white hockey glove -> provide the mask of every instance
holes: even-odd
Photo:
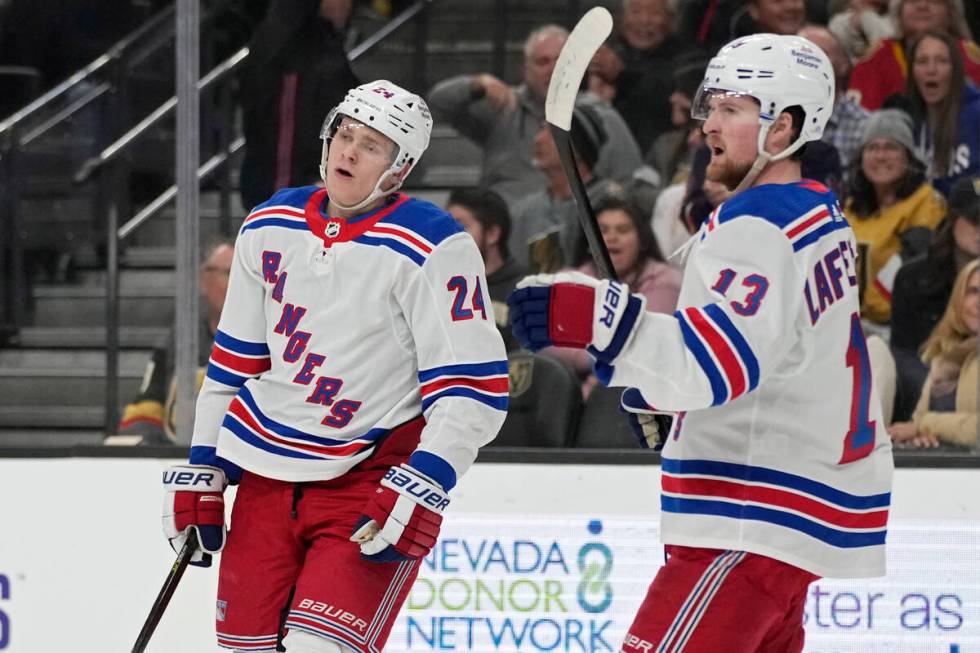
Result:
[[[211,556],[220,552],[225,544],[226,532],[224,517],[224,500],[223,493],[228,483],[224,472],[220,468],[200,465],[175,465],[164,471],[163,480],[165,493],[163,508],[163,530],[175,552],[180,552],[191,528],[196,531],[199,547],[189,563],[207,568],[211,563]]]
[[[450,501],[447,493],[436,483],[406,464],[395,467],[391,467],[380,482],[380,486],[367,504],[350,540],[359,543],[362,557],[375,562],[392,562],[425,557],[435,544],[440,529],[444,511]]]

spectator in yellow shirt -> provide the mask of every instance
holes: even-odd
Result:
[[[858,243],[862,317],[868,330],[877,331],[887,339],[886,329],[891,317],[891,294],[895,276],[903,260],[907,260],[925,251],[932,239],[932,232],[944,216],[945,202],[924,177],[924,165],[917,157],[913,139],[911,117],[897,109],[885,109],[872,114],[865,127],[861,140],[860,152],[855,162],[845,214],[853,229]]]

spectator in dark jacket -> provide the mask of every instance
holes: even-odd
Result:
[[[248,209],[267,199],[279,188],[306,185],[319,180],[318,167],[321,157],[320,128],[329,111],[341,101],[347,89],[359,85],[344,51],[344,32],[351,13],[351,0],[273,0],[250,42],[250,53],[241,75],[244,131],[247,142],[242,164],[240,184],[243,206]]]
[[[960,179],[954,186],[949,197],[947,215],[937,231],[935,240],[926,254],[910,261],[901,267],[895,279],[892,300],[892,323],[890,343],[898,374],[894,418],[897,422],[908,420],[914,408],[928,369],[918,356],[919,350],[941,317],[947,305],[956,275],[970,261],[980,256],[980,177]]]
[[[965,80],[963,59],[953,38],[944,32],[929,29],[913,41],[909,51],[910,67],[908,82],[908,96],[911,103],[917,130],[916,141],[928,165],[928,175],[936,189],[947,195],[956,178],[980,174],[980,144],[977,139],[980,132],[980,93],[971,81]]]
[[[597,52],[590,65],[589,89],[612,103],[628,124],[642,152],[646,152],[657,137],[671,128],[671,107],[668,99],[672,91],[671,60],[684,46],[673,34],[673,15],[667,0],[624,0],[621,31]]]

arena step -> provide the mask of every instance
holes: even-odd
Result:
[[[105,289],[96,287],[59,285],[55,286],[38,286],[33,289],[34,309],[33,325],[38,326],[99,326],[105,324]],[[130,326],[164,326],[174,323],[174,288],[134,289],[120,291],[119,312],[119,324]]]
[[[20,347],[57,349],[88,348],[100,348],[105,346],[106,329],[100,326],[94,327],[67,326],[57,327],[31,326],[22,328],[14,338],[12,344]],[[151,349],[164,342],[170,331],[170,327],[156,327],[122,326],[119,331],[119,343],[122,348],[132,348]]]

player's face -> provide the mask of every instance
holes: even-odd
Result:
[[[524,66],[524,80],[532,94],[541,100],[545,99],[552,74],[566,37],[555,34],[538,37],[530,45],[525,57]]]
[[[971,334],[976,336],[980,327],[980,271],[974,271],[970,276],[968,281],[960,311],[961,313],[960,317]]]
[[[967,217],[960,215],[955,221],[953,225],[953,236],[956,247],[971,258],[977,258],[980,254],[980,229],[976,221],[972,221]]]
[[[796,34],[803,26],[805,21],[805,11],[804,0],[756,0],[748,5],[750,14],[759,27],[759,32],[768,32],[777,34],[788,35]]]
[[[225,245],[218,246],[201,267],[199,282],[201,294],[205,299],[211,312],[215,315],[220,315],[227,293],[228,283],[234,252],[233,246]]]
[[[927,30],[933,30],[948,31],[951,21],[948,0],[904,0],[899,15],[899,23],[906,38],[914,37],[915,35]]]
[[[667,7],[666,0],[629,0],[625,5],[623,20],[623,37],[630,47],[640,50],[649,50],[659,45],[668,34],[670,26],[670,15]]]
[[[481,254],[485,259],[487,243],[483,226],[473,213],[467,207],[457,204],[451,204],[447,206],[447,210],[452,216],[465,230],[473,239],[476,243]]]
[[[639,260],[640,248],[639,235],[632,221],[627,213],[619,209],[612,209],[601,212],[597,217],[597,221],[615,271],[619,277],[623,277],[636,268]]]
[[[708,116],[703,125],[705,140],[711,151],[711,158],[706,171],[707,179],[720,183],[733,191],[749,171],[758,153],[759,109],[757,102],[752,97],[720,93],[716,93],[708,99]]]
[[[869,181],[879,192],[884,189],[891,190],[895,187],[906,173],[909,163],[908,154],[905,147],[893,140],[886,138],[874,138],[863,147],[861,155],[862,170]]]
[[[941,103],[949,93],[952,77],[952,64],[951,55],[945,43],[936,38],[926,37],[918,45],[914,54],[912,66],[912,73],[915,84],[926,105],[933,105]]]
[[[344,116],[331,142],[327,157],[325,180],[328,196],[338,204],[349,206],[359,203],[370,194],[381,175],[387,171],[395,155],[396,145],[388,137],[358,121]]]

